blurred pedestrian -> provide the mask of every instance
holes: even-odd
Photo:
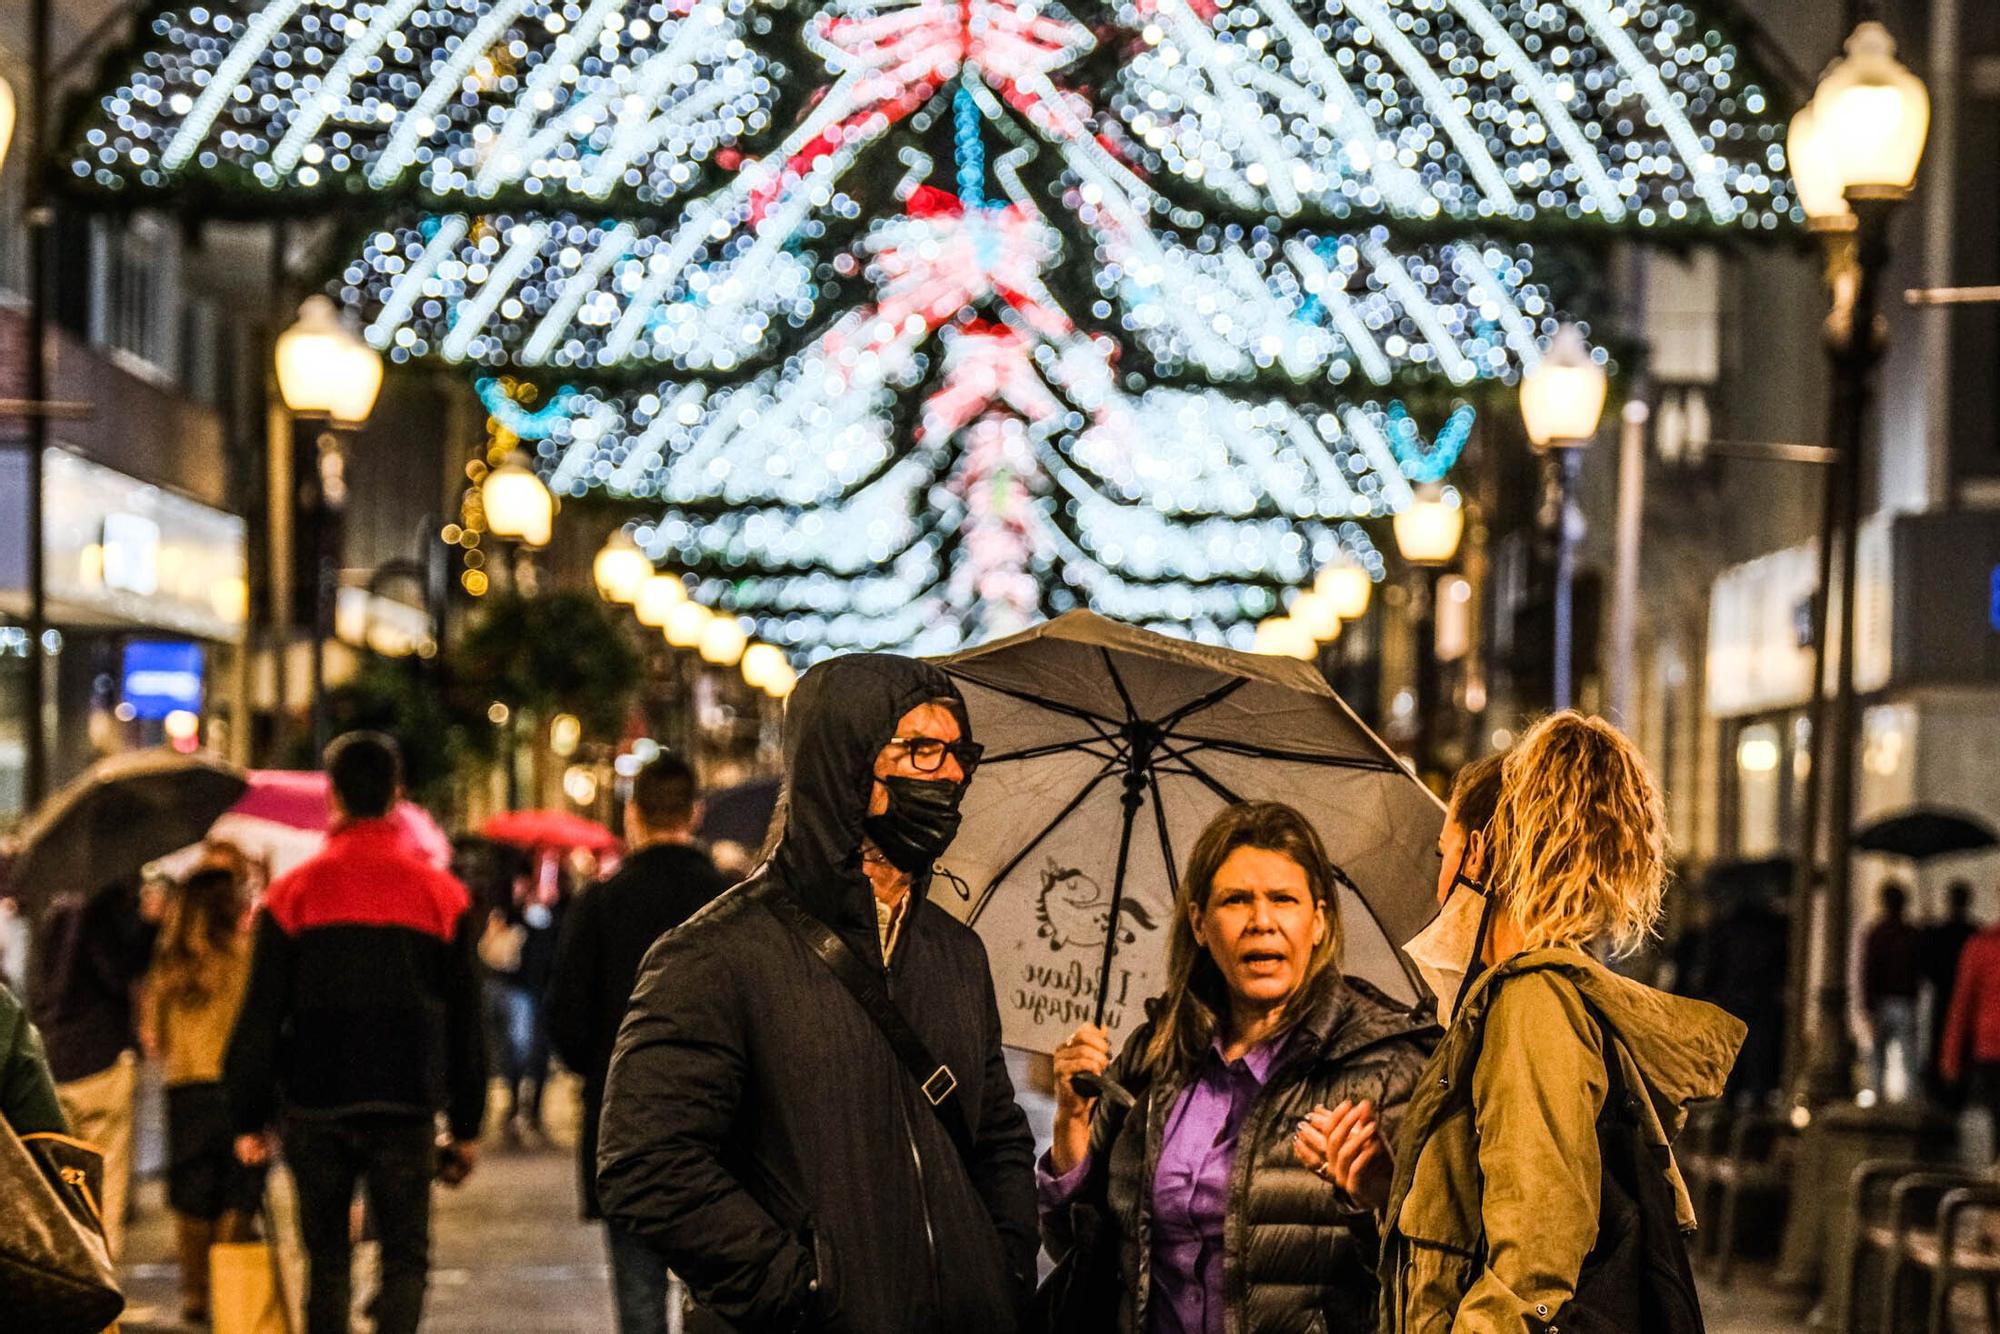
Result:
[[[1738,899],[1723,912],[1709,934],[1702,971],[1708,980],[1707,991],[1698,998],[1712,1002],[1747,1024],[1746,1036],[1724,1095],[1737,1105],[1764,1105],[1781,1089],[1790,934],[1789,920],[1781,910],[1783,886],[1763,884],[1741,885]]]
[[[244,1239],[261,1200],[262,1171],[237,1161],[222,1076],[223,1060],[249,977],[251,947],[246,888],[229,861],[200,865],[170,897],[151,972],[145,984],[140,1033],[149,1057],[162,1065],[167,1105],[168,1202],[174,1214],[181,1281],[181,1313],[185,1323],[204,1324],[209,1315],[208,1254],[211,1244]]]
[[[1057,1103],[1053,1143],[1038,1172],[1042,1226],[1051,1255],[1073,1255],[1064,1324],[1100,1326],[1115,1310],[1117,1330],[1221,1334],[1225,1331],[1373,1331],[1377,1234],[1372,1220],[1331,1183],[1331,1159],[1350,1137],[1362,1145],[1398,1126],[1436,1029],[1360,981],[1343,977],[1336,873],[1311,825],[1296,810],[1274,802],[1229,805],[1210,822],[1191,850],[1170,935],[1167,992],[1112,1063],[1108,1034],[1094,1024],[1081,1027],[1054,1052]],[[1077,1089],[1075,1075],[1106,1076],[1136,1103]]]
[[[1455,801],[1440,849],[1467,848],[1440,920],[1409,951],[1436,959],[1445,938],[1456,944],[1466,983],[1393,1145],[1393,1179],[1381,1167],[1392,1148],[1381,1138],[1334,1170],[1355,1197],[1383,1211],[1384,1331],[1595,1329],[1689,1331],[1702,1327],[1683,1237],[1695,1221],[1668,1147],[1690,1101],[1719,1095],[1745,1028],[1713,1006],[1660,992],[1609,971],[1587,949],[1602,942],[1629,953],[1655,928],[1664,884],[1665,821],[1660,795],[1635,747],[1606,722],[1565,711],[1537,723],[1505,758],[1493,821],[1476,845]]]
[[[1880,897],[1881,914],[1864,935],[1861,965],[1862,999],[1869,1026],[1870,1087],[1879,1098],[1888,1098],[1889,1049],[1896,1048],[1905,1098],[1914,1092],[1918,1047],[1917,1000],[1922,981],[1921,958],[1921,931],[1907,919],[1908,888],[1893,880],[1882,887]]]
[[[657,939],[692,916],[729,886],[728,882],[693,841],[699,796],[694,769],[678,756],[662,752],[636,773],[625,812],[625,837],[630,853],[615,875],[583,893],[570,909],[548,995],[548,1026],[557,1055],[582,1079],[582,1124],[578,1147],[583,1217],[602,1219],[595,1185],[598,1126],[612,1050],[645,954]],[[669,1275],[660,1254],[619,1224],[606,1224],[606,1237],[620,1334],[648,1334],[666,1329]]]
[[[1970,916],[1973,885],[1961,879],[1946,887],[1947,910],[1944,918],[1923,928],[1919,945],[1919,968],[1928,992],[1930,1024],[1926,1066],[1927,1078],[1935,1098],[1950,1103],[1953,1095],[1949,1085],[1942,1078],[1940,1066],[1945,1029],[1963,951],[1980,927]]]
[[[825,661],[804,676],[789,706],[784,834],[761,872],[656,944],[647,956],[610,1063],[599,1147],[598,1189],[605,1216],[659,1251],[702,1306],[746,1333],[803,1329],[1007,1334],[1030,1293],[1037,1248],[1031,1134],[1007,1073],[989,964],[978,936],[927,897],[933,864],[957,833],[960,798],[979,758],[956,687],[935,666],[890,655],[857,655]]]
[[[269,1158],[277,1126],[295,1183],[302,1236],[308,1259],[307,1334],[347,1334],[350,1308],[350,1206],[363,1182],[380,1245],[380,1287],[370,1307],[378,1334],[411,1334],[419,1325],[427,1283],[432,1175],[459,1181],[473,1168],[485,1101],[485,1065],[480,1033],[475,924],[464,887],[422,857],[388,817],[401,792],[400,760],[392,740],[359,731],[338,738],[326,753],[336,821],[322,850],[271,885],[256,921],[250,982],[226,1058],[224,1076],[239,1159],[254,1166]],[[434,1118],[443,1111],[449,1136],[438,1142]]]
[[[134,1127],[134,1101],[138,1082],[137,992],[152,956],[158,926],[142,908],[141,888],[137,877],[104,887],[92,895],[60,894],[49,904],[39,923],[30,968],[30,996],[33,1015],[46,1043],[50,1064],[72,1133],[101,1150],[104,1159],[103,1212],[106,1242],[114,1258],[120,1254],[130,1199]]]
[[[2000,1154],[2000,921],[1978,930],[1962,950],[1938,1053],[1939,1072],[1947,1085],[1962,1092],[1975,1106],[1987,1112],[1991,1120],[1994,1150]]]
[[[503,1142],[512,1147],[538,1147],[547,1141],[540,1108],[549,1070],[550,1045],[545,1013],[545,995],[555,964],[566,897],[561,882],[561,860],[553,851],[544,851],[514,876],[506,904],[487,913],[478,954],[486,969],[482,990],[489,1050],[505,1085],[505,1099],[499,1121]]]

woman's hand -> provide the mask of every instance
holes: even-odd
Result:
[[[1102,1028],[1086,1023],[1073,1032],[1056,1050],[1053,1057],[1056,1103],[1054,1131],[1050,1154],[1052,1164],[1058,1177],[1072,1170],[1088,1154],[1090,1123],[1096,1099],[1082,1094],[1071,1084],[1071,1077],[1080,1074],[1102,1075],[1112,1061],[1108,1034]]]
[[[1300,1122],[1294,1137],[1294,1153],[1303,1165],[1345,1191],[1360,1204],[1379,1213],[1387,1206],[1394,1170],[1393,1155],[1370,1100],[1357,1103],[1342,1102],[1332,1109],[1317,1107]]]

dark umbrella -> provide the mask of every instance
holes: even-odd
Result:
[[[740,845],[754,858],[765,842],[782,785],[778,778],[755,778],[703,797],[701,819],[696,831],[698,837],[708,843],[727,841]]]
[[[1853,841],[1855,849],[1900,857],[1919,862],[1948,855],[1983,851],[2000,846],[2000,837],[1986,821],[1970,813],[1935,807],[1916,807],[1875,821],[1858,830]]]
[[[46,800],[22,832],[22,845],[9,877],[24,912],[38,911],[49,899],[64,892],[91,893],[104,886],[136,876],[148,863],[203,839],[214,822],[242,796],[248,784],[242,771],[214,757],[156,749],[122,753],[98,762]]]
[[[1048,1052],[1084,1018],[1128,1033],[1164,982],[1164,945],[1174,912],[1180,863],[1212,816],[1236,800],[1275,800],[1294,805],[1316,826],[1338,871],[1346,969],[1407,1002],[1422,994],[1398,948],[1432,918],[1442,806],[1353,714],[1317,672],[1302,662],[1208,647],[1130,627],[1086,612],[1074,612],[1017,636],[942,660],[962,692],[985,759],[965,798],[963,826],[932,888],[933,898],[976,927],[988,947],[1007,1044]]]

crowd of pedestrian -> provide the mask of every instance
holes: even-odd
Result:
[[[1310,820],[1280,801],[1228,803],[1188,848],[1167,933],[1166,986],[1124,1040],[1084,1023],[1053,1053],[1053,1139],[1039,1156],[1002,1048],[999,1010],[982,938],[928,895],[984,756],[953,678],[911,658],[856,654],[807,672],[789,706],[783,796],[767,853],[735,887],[696,840],[702,798],[693,768],[664,753],[631,778],[622,861],[597,880],[553,856],[492,855],[442,868],[391,817],[403,790],[395,745],[369,732],[342,737],[325,755],[336,819],[321,851],[268,884],[246,857],[216,846],[164,893],[126,880],[55,901],[40,921],[27,981],[35,1024],[0,978],[0,1112],[16,1135],[71,1132],[103,1150],[102,1235],[114,1254],[128,1206],[139,1059],[156,1063],[166,1092],[167,1183],[188,1323],[206,1319],[209,1247],[257,1233],[269,1165],[282,1158],[296,1189],[308,1334],[348,1334],[355,1238],[372,1235],[382,1258],[368,1312],[380,1334],[418,1330],[428,1283],[432,1192],[477,1170],[483,1135],[536,1145],[552,1057],[580,1080],[579,1212],[602,1225],[620,1334],[708,1328],[748,1331],[1363,1331],[1700,1327],[1685,1246],[1694,1215],[1669,1150],[1691,1103],[1722,1095],[1747,1034],[1756,1061],[1772,1018],[1710,950],[1682,970],[1724,1005],[1657,991],[1607,966],[1655,932],[1668,879],[1662,796],[1633,745],[1606,722],[1565,711],[1458,774],[1438,840],[1437,916],[1405,949],[1432,995],[1413,1009],[1344,970],[1343,880]],[[1877,1086],[1890,1052],[1934,1054],[1936,1078],[2000,1112],[2000,926],[1979,930],[1959,888],[1946,920],[1918,927],[1894,886],[1860,951]],[[1767,950],[1784,940],[1783,917],[1753,895],[1736,945]]]

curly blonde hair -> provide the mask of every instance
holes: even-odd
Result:
[[[1586,944],[1607,937],[1617,955],[1631,954],[1651,935],[1661,911],[1666,875],[1666,830],[1662,797],[1635,745],[1606,721],[1567,710],[1537,722],[1506,757],[1494,824],[1491,885],[1521,930],[1529,948]]]

